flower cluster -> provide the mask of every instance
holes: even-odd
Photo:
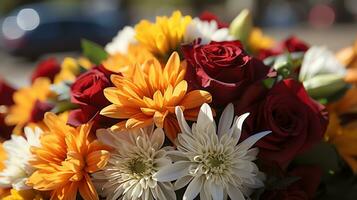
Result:
[[[244,10],[230,23],[221,22],[214,14],[206,12],[199,17],[184,16],[177,10],[170,16],[160,16],[154,21],[142,20],[133,27],[125,26],[105,49],[89,41],[83,40],[84,56],[78,59],[65,58],[62,63],[53,58],[41,62],[31,77],[31,85],[16,90],[0,79],[0,127],[2,142],[0,148],[0,195],[2,199],[51,199],[68,200],[83,199],[87,200],[106,199],[114,200],[179,199],[192,200],[197,198],[204,199],[314,199],[323,175],[338,171],[325,166],[314,153],[321,146],[337,147],[338,153],[357,173],[357,165],[355,147],[357,140],[356,135],[346,129],[343,119],[351,120],[352,116],[346,117],[351,106],[357,106],[356,98],[351,99],[355,91],[345,93],[357,81],[354,67],[357,51],[346,50],[336,57],[325,47],[312,47],[294,36],[278,44],[252,24],[252,18],[249,10]],[[332,113],[330,125],[327,110]],[[344,65],[351,65],[350,69],[345,69]]]

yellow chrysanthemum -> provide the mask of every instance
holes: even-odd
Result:
[[[92,66],[92,64],[88,59],[84,58],[80,58],[77,60],[73,58],[68,57],[64,59],[61,65],[61,70],[56,76],[54,82],[56,84],[64,81],[68,81],[71,82],[75,80],[77,75],[80,73],[80,67],[82,67],[86,69],[90,69]]]
[[[187,119],[196,119],[200,106],[204,103],[211,102],[212,97],[208,92],[200,90],[195,90],[187,93],[188,85],[184,79],[186,68],[185,64],[181,65],[179,56],[175,51],[169,59],[164,69],[157,60],[150,60],[141,66],[135,65],[133,75],[128,77],[117,75],[112,75],[111,79],[115,87],[108,88],[104,90],[105,96],[112,104],[102,110],[100,114],[110,117],[124,120],[113,126],[112,129],[116,129],[120,130],[134,128],[139,128],[154,124],[158,127],[164,128],[167,135],[171,142],[175,140],[178,130],[178,125],[175,113],[175,106],[181,106]]]
[[[251,32],[248,40],[248,44],[249,46],[253,52],[258,52],[259,50],[272,48],[273,47],[275,42],[274,39],[263,34],[262,30],[258,28],[253,28],[252,32]]]
[[[135,36],[139,43],[143,45],[153,54],[160,57],[164,57],[168,55],[172,52],[177,49],[178,45],[182,42],[184,34],[188,25],[192,19],[190,16],[182,16],[181,11],[174,11],[171,17],[163,16],[156,18],[156,22],[152,23],[147,20],[142,20],[135,26],[136,36]]]
[[[46,198],[43,198],[41,194],[39,192],[32,190],[24,190],[18,191],[14,189],[11,189],[10,194],[9,194],[2,198],[2,200],[43,200]]]
[[[133,72],[133,68],[129,66],[131,66],[135,64],[143,64],[146,60],[154,58],[154,56],[148,51],[140,45],[134,44],[130,44],[128,47],[128,52],[129,53],[125,54],[118,53],[111,56],[108,59],[103,62],[104,67],[108,70],[117,73],[122,73],[122,74],[127,76],[131,76]]]
[[[47,78],[38,78],[30,87],[26,87],[22,88],[15,92],[13,97],[15,104],[9,108],[8,114],[5,119],[6,124],[11,125],[16,125],[14,132],[18,134],[22,132],[22,128],[28,123],[31,117],[31,113],[35,105],[36,101],[42,102],[47,100],[47,99],[51,94],[50,87],[51,81]]]
[[[75,200],[78,190],[83,199],[94,200],[98,199],[97,193],[90,178],[89,174],[97,171],[105,166],[109,157],[109,152],[107,147],[101,144],[96,140],[92,141],[89,136],[91,125],[87,124],[81,126],[76,129],[67,125],[65,121],[61,120],[59,117],[52,113],[46,113],[44,121],[48,128],[43,134],[41,138],[41,147],[32,148],[32,151],[35,156],[34,160],[29,163],[37,170],[29,177],[27,184],[40,191],[51,191],[51,199],[55,200],[58,199]]]

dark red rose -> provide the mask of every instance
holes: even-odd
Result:
[[[321,180],[322,172],[319,167],[311,166],[301,166],[295,168],[288,173],[286,177],[292,177],[301,178],[286,187],[274,189],[275,190],[269,190],[265,191],[261,197],[262,200],[310,200],[314,198],[317,189],[319,185]]]
[[[218,26],[218,28],[226,28],[230,25],[227,23],[222,21],[214,14],[210,12],[206,11],[205,11],[201,13],[199,17],[202,21],[208,21],[208,22],[212,21],[216,21],[216,22]]]
[[[46,60],[44,60],[38,64],[37,68],[35,70],[32,74],[31,77],[31,81],[34,82],[35,80],[36,79],[40,77],[46,77],[53,81],[57,73],[59,73],[61,68],[59,63],[57,62],[55,58],[50,58]]]
[[[110,79],[111,72],[107,71],[103,66],[99,66],[91,69],[78,77],[71,87],[71,102],[75,104],[79,105],[80,108],[71,112],[70,114],[68,123],[71,125],[76,126],[86,123],[90,121],[94,121],[94,125],[96,128],[100,127],[105,128],[108,126],[112,125],[112,119],[99,115],[100,110],[105,107],[111,103],[105,98],[103,91],[106,88],[112,86]]]
[[[280,167],[285,168],[295,156],[305,151],[320,141],[324,134],[328,124],[328,116],[325,107],[311,99],[305,90],[302,84],[292,79],[287,79],[279,82],[269,91],[258,107],[257,111],[253,111],[251,117],[246,122],[248,128],[243,134],[249,134],[264,130],[271,130],[272,133],[263,138],[255,144],[260,148],[259,157],[263,160],[277,163]]]
[[[186,78],[190,86],[198,89],[202,89],[206,90],[212,94],[214,105],[222,107],[231,102],[242,100],[241,97],[247,101],[251,101],[251,97],[259,96],[264,88],[261,81],[267,77],[270,71],[270,68],[266,66],[260,61],[248,55],[244,50],[241,43],[239,41],[215,42],[213,41],[206,45],[200,45],[198,40],[191,44],[182,46],[184,56],[188,63],[187,69]],[[244,104],[249,103],[240,101],[239,104]],[[250,88],[256,88],[253,90]]]
[[[3,139],[9,139],[12,132],[13,126],[8,126],[6,125],[4,120],[5,120],[6,111],[7,107],[12,105],[14,104],[12,96],[16,90],[0,78],[0,123],[0,137]]]
[[[305,52],[309,49],[309,45],[294,36],[291,36],[279,44],[275,47],[271,49],[265,49],[260,51],[258,56],[260,59],[264,59],[268,57],[277,55],[281,54],[285,52]]]

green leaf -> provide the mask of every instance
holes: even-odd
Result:
[[[84,56],[85,56],[92,62],[97,65],[101,64],[108,56],[108,54],[104,49],[103,47],[95,43],[85,39],[81,39],[81,44]]]
[[[63,101],[59,102],[56,102],[56,103],[55,107],[50,111],[56,114],[64,112],[70,110],[76,109],[78,106],[68,101]]]
[[[275,78],[268,78],[264,80],[263,81],[264,86],[268,89],[272,88],[272,87],[274,84],[276,80]]]

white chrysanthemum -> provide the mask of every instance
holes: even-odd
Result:
[[[229,34],[229,32],[228,28],[223,28],[219,29],[216,21],[212,20],[213,21],[203,21],[198,18],[196,18],[192,20],[192,22],[187,26],[186,31],[184,37],[184,41],[187,43],[191,42],[197,38],[201,38],[201,44],[207,44],[211,41],[215,41],[219,42],[224,41],[230,41],[234,40],[234,37]]]
[[[98,140],[116,149],[112,153],[107,165],[103,170],[93,174],[94,182],[99,190],[101,195],[105,197],[109,200],[124,199],[122,200],[154,199],[163,200],[161,199],[175,200],[176,198],[173,186],[170,182],[160,182],[153,178],[153,175],[163,167],[172,163],[171,159],[167,155],[167,151],[162,148],[165,138],[165,134],[161,128],[154,129],[153,127],[120,132],[113,132],[109,130],[98,130],[97,133]]]
[[[313,78],[317,76],[317,75],[321,75],[334,74],[335,76],[339,76],[344,77],[346,73],[346,70],[344,66],[340,63],[332,52],[325,47],[318,46],[314,46],[310,48],[309,48],[307,52],[305,53],[300,71],[299,78],[300,81],[305,81]]]
[[[34,172],[34,168],[27,162],[34,157],[30,150],[31,146],[40,147],[40,137],[42,130],[38,128],[32,129],[26,126],[24,130],[26,138],[22,136],[12,135],[11,139],[3,143],[3,147],[7,155],[7,159],[4,161],[5,166],[4,170],[0,172],[0,187],[11,187],[17,190],[21,190],[30,189],[31,187],[26,185],[26,182],[29,176]]]
[[[118,32],[117,36],[114,37],[112,41],[105,46],[105,50],[110,54],[112,55],[118,53],[126,54],[128,49],[129,44],[132,44],[137,42],[135,38],[135,31],[133,27],[129,26],[125,26],[123,29]]]
[[[216,125],[214,121],[211,109],[207,104],[203,104],[200,110],[197,122],[190,128],[184,118],[182,110],[177,106],[176,113],[182,133],[178,135],[177,144],[177,151],[171,151],[170,153],[176,162],[160,170],[155,176],[159,181],[170,181],[177,180],[174,184],[176,190],[188,185],[183,197],[184,200],[193,200],[199,193],[201,200],[219,199],[222,200],[227,198],[227,194],[233,200],[243,200],[250,195],[253,189],[263,187],[263,180],[264,176],[259,170],[254,162],[258,153],[258,148],[251,148],[258,140],[271,132],[262,132],[251,136],[242,142],[238,144],[241,132],[243,122],[249,113],[234,118],[234,109],[232,104],[229,104],[223,112],[218,127],[218,133],[216,133]]]

